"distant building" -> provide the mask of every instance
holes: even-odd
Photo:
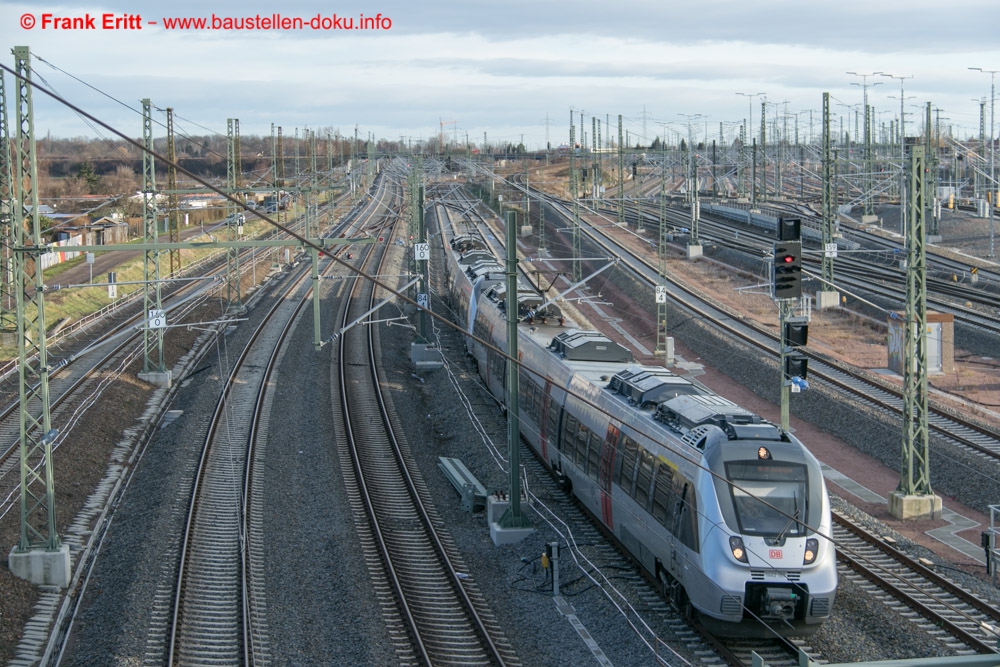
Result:
[[[41,255],[41,266],[43,270],[79,256],[81,251],[71,249],[77,246],[88,246],[124,243],[128,242],[128,226],[126,222],[108,217],[104,217],[89,223],[86,218],[78,218],[79,223],[62,223],[50,228],[47,232],[55,249],[51,252]]]

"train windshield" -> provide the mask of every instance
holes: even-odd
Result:
[[[775,538],[804,536],[806,532],[805,522],[807,514],[807,472],[805,466],[786,462],[764,461],[738,461],[726,463],[727,476],[732,483],[730,490],[739,530],[742,534],[763,536]]]

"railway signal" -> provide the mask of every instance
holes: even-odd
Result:
[[[800,298],[801,294],[801,241],[779,241],[774,244],[774,272],[773,281],[774,297],[780,299]]]
[[[783,331],[784,344],[794,348],[804,346],[808,344],[808,318],[804,317],[794,317],[785,319]]]
[[[785,354],[784,367],[785,378],[790,381],[794,378],[806,379],[807,375],[808,358],[800,352],[794,351]]]
[[[801,219],[797,218],[789,218],[779,217],[778,220],[777,233],[778,231],[777,239],[780,241],[799,241],[801,237]]]
[[[783,317],[782,322],[782,340],[784,380],[791,381],[793,385],[803,388],[795,382],[796,377],[803,383],[807,375],[808,358],[797,349],[808,344],[808,325],[809,319],[805,317]]]
[[[805,316],[793,316],[797,302],[793,299],[787,298],[778,301],[779,309],[779,330],[781,334],[780,343],[779,366],[781,370],[781,428],[787,431],[789,427],[789,393],[798,393],[810,387],[806,380],[808,368],[808,358],[800,349],[808,344],[808,330],[809,318]],[[776,247],[775,259],[777,272],[779,254]],[[776,283],[776,295],[779,294]]]

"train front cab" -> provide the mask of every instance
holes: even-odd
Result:
[[[821,535],[830,535],[831,525],[829,502],[819,464],[797,441],[781,442],[728,441],[706,448],[705,456],[710,469],[716,473],[712,482],[720,513],[706,535],[703,551],[721,556],[702,561],[707,580],[715,585],[710,596],[699,597],[699,608],[723,624],[717,631],[730,634],[761,634],[761,621],[780,634],[799,635],[814,632],[830,616],[837,586],[836,559],[833,544]]]

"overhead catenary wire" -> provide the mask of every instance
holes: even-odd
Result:
[[[26,80],[33,88],[116,135],[126,142],[166,164],[174,166],[177,170],[231,203],[245,210],[250,210],[245,204],[189,170],[168,160],[154,150],[147,150],[145,146],[52,91],[30,79]],[[334,253],[260,212],[254,213],[269,224],[352,272],[392,294],[406,304],[419,308],[415,300],[403,294],[377,278],[341,259]],[[426,310],[430,317],[447,326],[452,327],[509,361],[517,364],[522,370],[536,377],[541,377],[537,371],[526,366],[489,342],[466,331],[439,314]],[[714,477],[720,477],[717,473],[705,467],[698,460],[672,446],[674,453]],[[833,536],[818,531],[815,526],[808,526],[816,535],[836,544]],[[8,72],[18,80],[25,78],[5,64],[0,63],[0,68]],[[568,388],[565,393],[586,402],[586,398]],[[770,509],[788,516],[780,509],[761,499]],[[725,478],[720,478],[727,484],[742,491],[749,493]],[[606,411],[598,406],[593,407],[607,416]],[[803,525],[809,525],[800,520],[796,520]]]

